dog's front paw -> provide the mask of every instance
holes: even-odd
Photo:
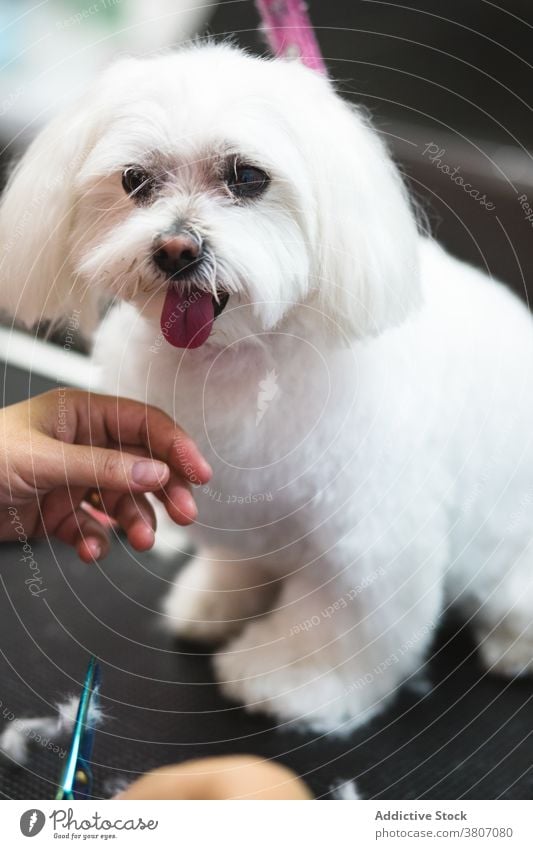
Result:
[[[533,632],[530,630],[520,633],[518,628],[512,628],[502,623],[491,630],[488,634],[481,631],[477,634],[479,642],[479,652],[484,666],[491,672],[511,678],[519,676],[533,674]]]
[[[173,634],[184,639],[215,644],[225,641],[246,626],[250,619],[265,609],[274,584],[265,581],[259,572],[238,564],[199,555],[192,558],[179,574],[163,602],[162,611],[166,618],[166,626]]]
[[[245,706],[249,711],[268,713],[281,723],[303,725],[318,731],[334,731],[345,733],[368,719],[373,712],[359,703],[343,676],[335,667],[335,660],[325,647],[306,656],[296,656],[290,637],[279,637],[269,624],[270,616],[266,616],[246,628],[244,632],[214,657],[215,672],[221,688],[226,697]]]
[[[231,617],[234,613],[234,609],[226,610],[224,602],[228,600],[214,592],[200,590],[179,577],[163,601],[162,611],[165,617],[165,627],[174,635],[179,638],[201,643],[216,644],[223,642],[238,630],[237,623]]]

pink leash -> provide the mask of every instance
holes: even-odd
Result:
[[[307,4],[302,0],[255,0],[270,47],[275,56],[286,58],[296,58],[310,68],[326,76],[327,71],[307,10]]]

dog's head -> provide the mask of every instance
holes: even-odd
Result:
[[[0,304],[29,324],[40,318],[57,319],[80,307],[88,325],[94,320],[99,300],[117,297],[136,303],[145,315],[160,323],[168,343],[192,348],[206,342],[222,345],[279,327],[304,304],[306,324],[320,326],[339,338],[364,337],[402,321],[419,299],[416,225],[400,178],[379,138],[359,112],[340,99],[329,82],[295,62],[257,59],[229,46],[206,45],[143,60],[125,59],[112,66],[79,104],[55,120],[35,140],[12,175],[0,211],[0,231],[2,256]]]

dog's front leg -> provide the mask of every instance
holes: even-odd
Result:
[[[306,724],[318,730],[348,731],[378,713],[401,683],[416,673],[423,663],[441,608],[441,580],[432,568],[405,570],[405,564],[396,562],[385,568],[371,566],[366,570],[349,568],[333,577],[321,571],[304,570],[285,580],[280,595],[271,612],[252,622],[215,657],[216,673],[224,693],[250,710],[268,712],[281,722]]]
[[[181,570],[163,601],[163,610],[167,627],[174,635],[186,639],[209,643],[222,643],[243,629],[256,616],[267,611],[279,588],[277,580],[257,561],[240,560],[232,553],[224,550],[201,549]]]

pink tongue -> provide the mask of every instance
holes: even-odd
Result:
[[[173,287],[169,287],[166,296],[161,315],[161,331],[167,342],[178,348],[196,348],[202,345],[210,335],[214,319],[214,308],[212,295],[208,293],[193,292],[186,294],[180,294]]]

